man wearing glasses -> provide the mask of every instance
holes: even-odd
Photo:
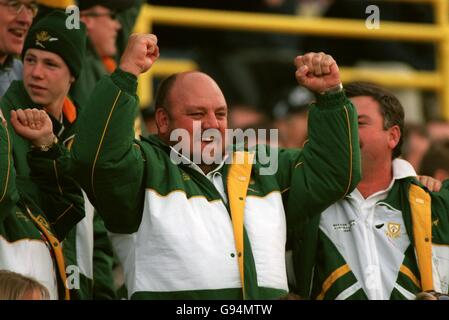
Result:
[[[26,35],[38,10],[37,2],[33,0],[0,0],[0,97],[2,97],[12,81],[21,79],[22,71],[22,62],[14,57],[21,53]]]

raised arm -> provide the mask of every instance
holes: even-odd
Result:
[[[134,140],[134,134],[133,125],[138,106],[138,99],[136,95],[137,81],[137,76],[150,68],[159,55],[159,50],[157,46],[157,38],[153,35],[143,35],[133,34],[130,38],[126,49],[121,59],[119,68],[110,76],[106,76],[98,83],[91,96],[90,101],[80,114],[77,124],[76,135],[72,150],[73,175],[86,192],[89,198],[105,221],[106,228],[110,231],[120,233],[130,233],[136,231],[140,222],[143,202],[144,160],[139,146]]]
[[[352,191],[359,182],[361,174],[357,119],[357,115],[355,109],[342,90],[338,66],[332,57],[323,53],[309,53],[294,60],[297,68],[296,75],[299,84],[314,92],[316,96],[316,103],[312,106],[309,115],[308,128],[309,139],[292,169],[292,177],[288,200],[288,223],[295,226],[300,225],[313,214],[317,214]]]

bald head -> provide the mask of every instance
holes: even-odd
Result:
[[[182,97],[186,95],[187,92],[193,90],[192,95],[199,97],[209,94],[218,94],[224,97],[217,83],[207,74],[197,71],[186,71],[188,72],[176,73],[171,75],[163,80],[160,84],[156,93],[155,100],[155,108],[163,108],[169,111],[173,101],[171,101],[179,96]]]

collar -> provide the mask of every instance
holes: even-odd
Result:
[[[394,180],[398,180],[403,179],[409,177],[413,177],[417,175],[417,174],[413,167],[408,161],[401,159],[394,159],[392,163],[393,177],[392,182],[394,182]]]
[[[174,152],[179,155],[182,159],[182,163],[195,170],[207,177],[207,176],[212,175],[221,169],[225,163],[229,156],[229,154],[225,154],[224,158],[223,159],[218,166],[207,174],[205,174],[201,168],[196,164],[182,154],[177,151],[171,146],[169,146],[169,147],[173,153]]]
[[[76,120],[77,116],[77,112],[76,108],[74,104],[69,97],[67,97],[64,99],[62,112],[63,114],[70,124],[71,124]]]
[[[376,197],[391,190],[393,186],[396,181],[410,177],[415,177],[417,174],[412,165],[408,161],[401,159],[394,159],[392,162],[392,166],[393,176],[391,181],[388,187],[384,190],[380,190],[369,196],[366,200]],[[347,197],[352,198],[359,198],[363,199],[363,198],[357,188]]]

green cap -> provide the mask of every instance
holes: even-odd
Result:
[[[80,21],[80,29],[69,29],[66,25],[66,20],[70,17],[61,11],[57,10],[40,19],[36,24],[32,26],[27,35],[22,53],[22,60],[27,50],[31,48],[52,52],[60,56],[67,65],[70,70],[72,75],[76,78],[79,76],[83,63],[86,47],[86,26]]]

